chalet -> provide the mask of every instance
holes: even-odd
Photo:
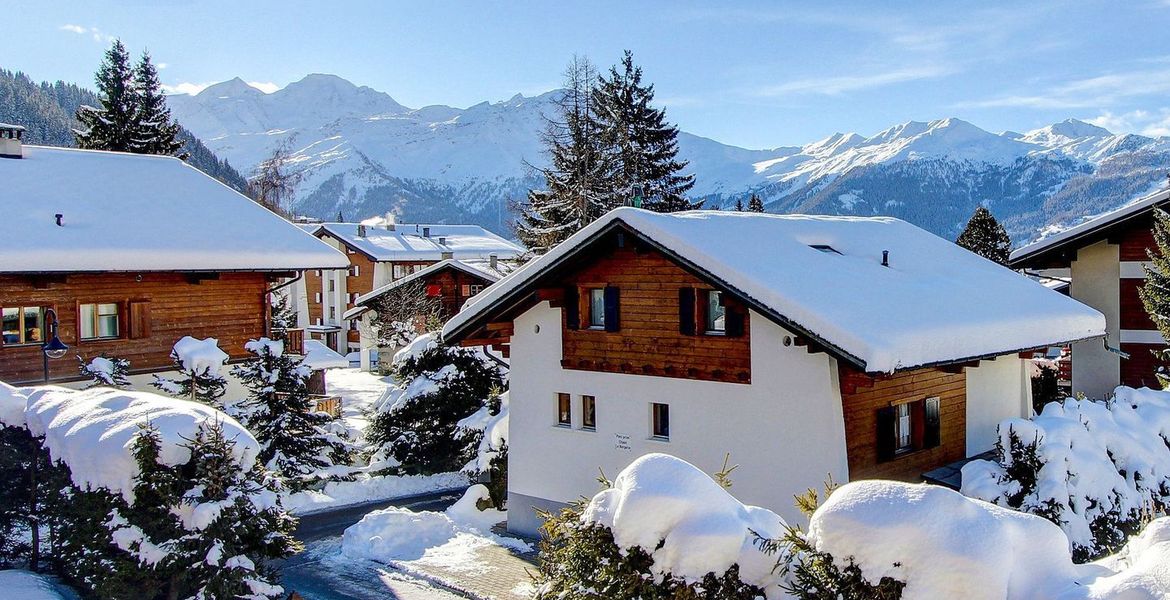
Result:
[[[300,227],[348,255],[349,267],[341,269],[309,271],[292,292],[297,299],[298,322],[313,339],[318,339],[342,354],[356,351],[362,346],[359,319],[345,317],[360,296],[404,278],[445,259],[487,263],[493,260],[513,260],[524,252],[519,246],[478,226],[470,225],[402,224],[389,217],[379,217],[356,223],[333,223],[305,224]]]
[[[172,364],[169,354],[175,342],[183,336],[214,337],[232,358],[245,358],[244,343],[269,333],[269,290],[301,270],[345,268],[346,256],[177,158],[9,144],[1,148],[10,160],[0,160],[4,235],[0,243],[0,380],[12,383],[77,378],[77,355],[87,359],[103,353],[129,359],[133,373],[167,370]],[[58,339],[70,348],[60,360],[49,360],[46,374],[42,347],[55,329]]]
[[[1167,344],[1144,309],[1138,293],[1145,280],[1144,262],[1148,262],[1147,250],[1157,248],[1153,238],[1153,213],[1156,208],[1166,209],[1170,202],[1170,191],[1163,190],[1014,251],[1010,259],[1010,267],[1049,278],[1064,279],[1070,282],[1068,292],[1074,298],[1100,311],[1106,317],[1107,333],[1105,340],[1091,340],[1072,345],[1072,390],[1097,398],[1107,397],[1118,385],[1157,387],[1155,372],[1160,365],[1150,350],[1165,348]]]
[[[1030,377],[1022,351],[1103,336],[1105,321],[1098,312],[900,220],[701,211],[669,214],[619,207],[472,299],[442,330],[444,343],[510,348],[509,529],[532,534],[540,523],[530,507],[552,509],[595,491],[598,468],[611,475],[645,452],[668,452],[714,473],[728,452],[739,466],[735,479],[736,497],[796,519],[791,497],[832,477],[836,482],[875,477],[917,480],[923,472],[992,449],[1001,419],[1030,415]]]

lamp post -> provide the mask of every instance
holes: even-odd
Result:
[[[58,338],[58,328],[59,322],[55,310],[51,308],[47,308],[44,313],[43,338],[49,340],[42,346],[43,358],[44,382],[48,383],[50,379],[49,368],[49,359],[58,359],[64,356],[69,348]]]

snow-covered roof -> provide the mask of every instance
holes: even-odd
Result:
[[[24,158],[0,161],[0,179],[3,183],[3,211],[4,235],[0,237],[0,273],[143,271],[282,271],[349,266],[346,256],[178,158],[25,145]],[[62,214],[62,226],[56,224],[55,214]]]
[[[899,219],[884,217],[863,218],[706,211],[660,214],[624,206],[608,213],[544,255],[534,259],[474,298],[443,327],[444,340],[456,341],[475,332],[498,307],[512,306],[542,274],[565,263],[595,238],[616,227],[625,226],[641,239],[690,267],[719,286],[742,298],[751,308],[796,333],[809,336],[837,356],[869,372],[886,372],[922,366],[966,361],[1105,335],[1105,319],[1099,312]],[[883,251],[889,251],[889,266],[882,266]]]
[[[391,231],[387,224],[375,223],[360,224],[354,223],[324,223],[304,226],[311,231],[324,231],[375,261],[437,261],[444,258],[443,253],[450,252],[455,259],[486,259],[493,254],[502,259],[511,259],[519,256],[525,251],[521,247],[477,225],[411,224],[396,224]],[[359,225],[365,230],[365,236],[359,235]]]
[[[493,283],[497,281],[506,274],[514,263],[497,261],[496,268],[492,268],[489,261],[479,261],[446,259],[379,287],[357,297],[354,303],[354,307],[345,312],[343,319],[351,319],[366,311],[370,302],[388,292],[447,268],[452,268]]]
[[[1015,250],[1011,253],[1010,260],[1013,266],[1044,253],[1088,237],[1106,227],[1140,215],[1165,202],[1170,199],[1170,190],[1162,190],[1138,199],[1112,211],[1104,213],[1072,227]]]
[[[321,370],[335,368],[348,368],[350,364],[347,358],[341,355],[327,346],[319,340],[304,339],[304,353],[303,364],[313,370]]]

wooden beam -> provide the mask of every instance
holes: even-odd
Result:
[[[553,308],[558,308],[563,306],[565,291],[563,288],[540,288],[535,293],[537,302],[548,301]]]
[[[63,274],[55,275],[35,275],[29,276],[29,282],[34,289],[48,289],[50,285],[56,283],[63,284],[67,283],[67,275]]]
[[[511,337],[514,333],[514,323],[510,321],[505,322],[489,322],[484,328],[489,332],[506,337]]]
[[[195,285],[202,283],[203,281],[216,280],[220,280],[220,273],[216,272],[201,272],[197,273],[190,273],[186,274],[186,279],[187,283]]]

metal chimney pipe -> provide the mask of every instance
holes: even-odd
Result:
[[[63,214],[59,213],[58,212],[55,216],[56,225],[59,226],[63,226]]]
[[[882,250],[882,266],[889,267],[889,250]]]

